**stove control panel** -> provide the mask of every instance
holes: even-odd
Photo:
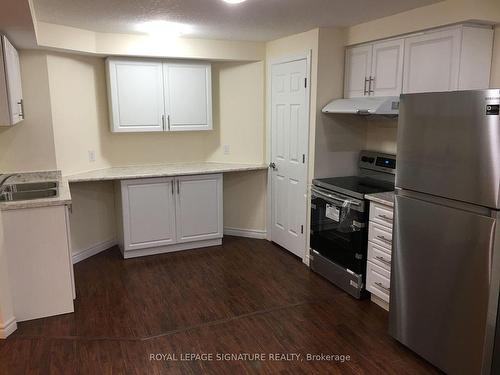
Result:
[[[393,174],[395,174],[396,166],[396,155],[388,154],[381,153],[372,151],[360,151],[359,166],[362,169],[377,171]]]

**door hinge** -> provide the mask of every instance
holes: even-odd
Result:
[[[307,88],[307,78],[305,78],[304,81],[305,86],[303,87]]]
[[[301,225],[301,234],[305,233],[304,232],[304,227],[305,226]]]
[[[303,154],[302,157],[302,162],[305,163],[305,154]]]

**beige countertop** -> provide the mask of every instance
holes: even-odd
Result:
[[[4,211],[7,210],[31,208],[64,205],[71,204],[71,196],[68,182],[62,178],[60,171],[47,171],[43,172],[26,172],[20,173],[8,179],[6,184],[37,182],[54,181],[58,181],[58,195],[54,197],[17,201],[0,202],[0,210]]]
[[[70,183],[94,181],[103,181],[129,179],[161,177],[168,177],[186,175],[250,171],[267,169],[267,165],[261,164],[218,163],[217,163],[213,162],[199,162],[195,163],[176,163],[160,165],[131,166],[125,167],[113,167],[65,176]]]
[[[371,201],[382,204],[387,206],[394,207],[394,191],[389,191],[391,192],[386,192],[370,194],[365,195],[365,198]]]

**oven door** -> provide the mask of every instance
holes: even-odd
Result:
[[[310,244],[311,248],[338,265],[357,274],[366,274],[367,236],[367,216],[364,201],[353,198],[314,186],[311,190],[311,225]]]

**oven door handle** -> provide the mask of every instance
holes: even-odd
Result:
[[[325,193],[314,188],[311,188],[311,193],[318,196],[328,199],[342,203],[346,202],[352,205],[356,206],[360,206],[360,203],[356,201],[351,200],[342,198],[326,193]]]

